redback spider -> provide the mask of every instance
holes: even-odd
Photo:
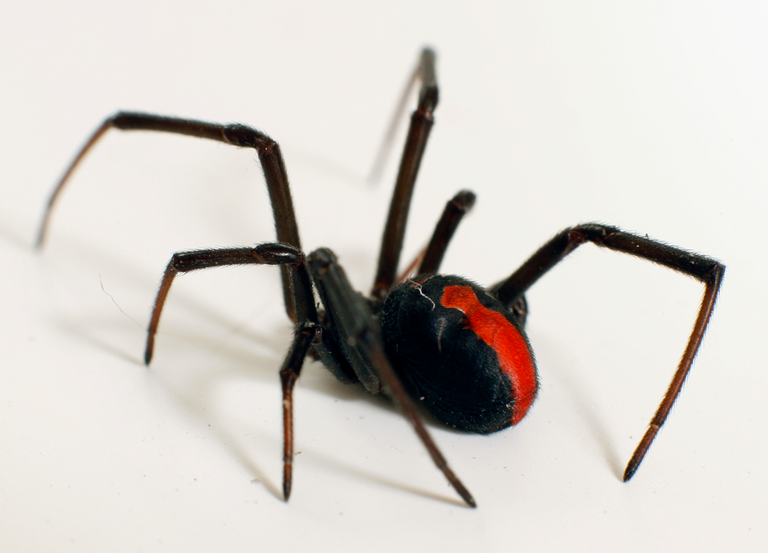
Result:
[[[560,231],[510,276],[486,289],[464,278],[437,274],[445,251],[462,216],[474,206],[475,194],[461,190],[447,205],[426,248],[408,271],[398,279],[397,271],[414,184],[431,127],[438,98],[434,51],[424,49],[397,111],[395,121],[402,112],[410,90],[420,81],[418,106],[413,112],[381,245],[375,282],[368,298],[353,290],[332,250],[321,248],[307,255],[302,252],[285,166],[277,143],[263,133],[240,124],[225,125],[138,113],[119,112],[105,121],[82,148],[51,195],[38,236],[38,246],[42,246],[53,205],[79,162],[108,129],[162,131],[210,139],[258,151],[274,215],[277,241],[246,247],[207,249],[175,253],[166,268],[149,323],[145,362],[151,361],[159,318],[176,274],[225,265],[280,265],[286,313],[296,325],[294,338],[280,370],[283,398],[284,441],[283,460],[283,491],[286,501],[291,493],[293,452],[293,388],[308,353],[319,359],[340,381],[361,383],[370,394],[386,393],[397,403],[445,477],[470,507],[477,503],[449,466],[422,423],[413,403],[420,403],[440,422],[461,430],[488,434],[518,423],[526,414],[538,394],[538,376],[532,349],[523,330],[528,307],[523,293],[541,277],[581,244],[588,242],[657,263],[700,280],[705,286],[702,303],[683,356],[665,395],[626,468],[624,482],[634,475],[679,394],[712,314],[725,269],[718,261],[598,223],[582,224]]]

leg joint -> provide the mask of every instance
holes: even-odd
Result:
[[[238,124],[230,124],[221,129],[223,141],[229,144],[241,147],[250,147],[262,151],[270,150],[275,147],[276,142],[263,133],[246,125]]]

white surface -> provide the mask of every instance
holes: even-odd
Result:
[[[768,544],[765,465],[768,419],[765,408],[766,257],[763,224],[766,207],[766,9],[762,3],[611,2],[503,3],[489,8],[454,9],[441,2],[389,3],[374,7],[323,1],[311,7],[284,3],[101,2],[17,3],[5,7],[0,24],[1,102],[0,294],[0,549],[4,551],[403,551],[533,551],[758,551]],[[445,201],[461,187],[476,190],[479,202],[455,238],[444,268],[489,284],[509,273],[550,236],[567,225],[597,219],[719,258],[728,265],[724,289],[698,361],[670,419],[631,484],[618,479],[671,376],[694,317],[702,288],[692,280],[621,255],[584,247],[531,290],[529,333],[538,357],[543,389],[530,415],[519,427],[491,436],[462,435],[431,426],[435,438],[479,503],[477,511],[464,508],[433,466],[405,422],[383,402],[337,383],[319,364],[307,364],[296,393],[298,454],[291,503],[280,501],[280,405],[277,369],[291,332],[281,310],[276,272],[267,268],[233,268],[186,276],[172,289],[151,371],[140,365],[145,324],[161,272],[173,251],[271,240],[272,225],[255,154],[188,138],[112,131],[84,163],[59,203],[44,253],[31,249],[38,219],[52,186],[78,148],[105,116],[123,108],[258,126],[281,142],[291,178],[304,246],[332,246],[361,290],[369,288],[395,165],[375,189],[363,181],[408,72],[425,42],[437,48],[441,102],[415,197],[404,258],[411,257],[426,239]]]

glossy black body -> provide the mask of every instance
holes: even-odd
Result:
[[[442,423],[459,430],[482,433],[494,432],[510,426],[515,400],[510,377],[500,369],[497,353],[466,325],[464,313],[456,309],[444,307],[440,302],[446,286],[457,285],[471,287],[482,305],[503,315],[526,338],[522,328],[512,311],[474,282],[457,276],[425,275],[405,282],[393,288],[387,298],[380,315],[384,338],[391,362],[413,399],[419,402]]]

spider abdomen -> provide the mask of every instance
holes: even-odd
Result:
[[[538,387],[534,358],[524,333],[507,309],[500,302],[481,287],[463,278],[454,276],[431,275],[406,282],[394,288],[390,293],[381,312],[382,327],[389,354],[395,367],[412,395],[443,423],[461,430],[485,433],[496,431],[519,422],[524,416],[535,398]]]

